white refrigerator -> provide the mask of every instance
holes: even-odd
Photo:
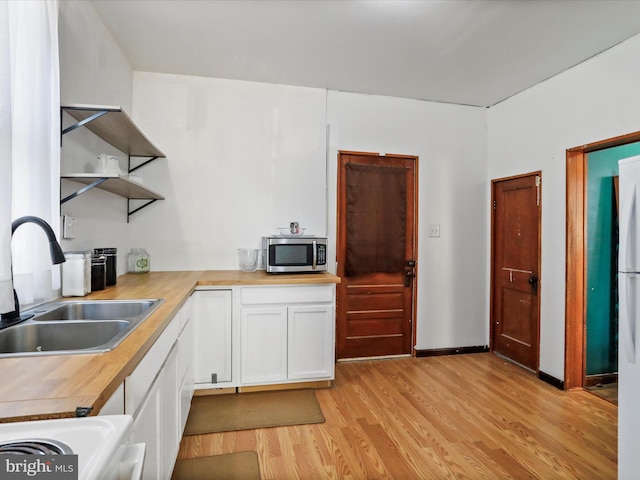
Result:
[[[620,480],[640,480],[640,352],[638,352],[640,312],[640,156],[619,160],[619,254],[618,271],[619,300],[618,399],[618,476]]]

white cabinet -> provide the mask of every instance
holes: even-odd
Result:
[[[241,316],[241,380],[243,384],[270,383],[287,380],[287,307],[251,307],[242,309]]]
[[[159,439],[160,448],[159,467],[159,475],[152,478],[170,479],[177,456],[182,433],[180,426],[180,410],[179,406],[180,392],[180,383],[178,373],[178,344],[176,343],[169,354],[159,377],[160,434]]]
[[[246,385],[312,380],[330,380],[334,378],[335,351],[335,285],[296,285],[294,286],[269,286],[241,287],[241,362],[241,384]]]
[[[219,387],[232,382],[232,293],[231,289],[217,290],[198,288],[193,295],[193,314],[195,334],[195,340],[193,352],[194,357],[194,379],[198,387]]]
[[[334,305],[304,305],[288,307],[288,379],[333,379],[334,375],[335,356],[334,339]]]
[[[161,455],[160,451],[161,445],[160,393],[159,382],[153,382],[139,409],[134,417],[134,425],[132,437],[132,443],[145,443],[145,457],[143,471],[143,479],[160,479],[160,461]]]
[[[334,380],[335,348],[335,284],[309,284],[299,285],[282,285],[237,285],[225,287],[199,286],[193,294],[194,347],[193,351],[195,384],[197,389],[225,388],[311,381]]]
[[[143,470],[143,479],[169,479],[172,473],[179,446],[181,434],[178,429],[177,407],[178,401],[178,390],[177,379],[178,375],[177,358],[177,346],[174,345],[161,369],[151,385],[139,409],[134,416],[133,443],[144,443],[146,447],[145,460]]]
[[[167,480],[171,477],[193,392],[192,369],[192,355],[184,352],[192,352],[192,340],[189,302],[188,300],[140,362],[132,374],[125,378],[124,387],[124,397],[125,413],[133,415],[134,419],[132,436],[134,443],[145,443],[146,453],[143,474],[144,479],[160,479]]]

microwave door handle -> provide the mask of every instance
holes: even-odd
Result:
[[[312,241],[312,247],[313,253],[312,268],[314,270],[316,270],[317,266],[317,243],[314,239],[314,241]]]

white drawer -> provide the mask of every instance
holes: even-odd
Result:
[[[303,303],[326,303],[333,302],[335,294],[335,284],[323,284],[321,285],[270,286],[242,287],[240,295],[242,305],[294,304]]]

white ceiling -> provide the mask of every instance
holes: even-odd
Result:
[[[136,70],[265,82],[483,106],[491,106],[640,33],[640,0],[135,0],[90,0]]]

